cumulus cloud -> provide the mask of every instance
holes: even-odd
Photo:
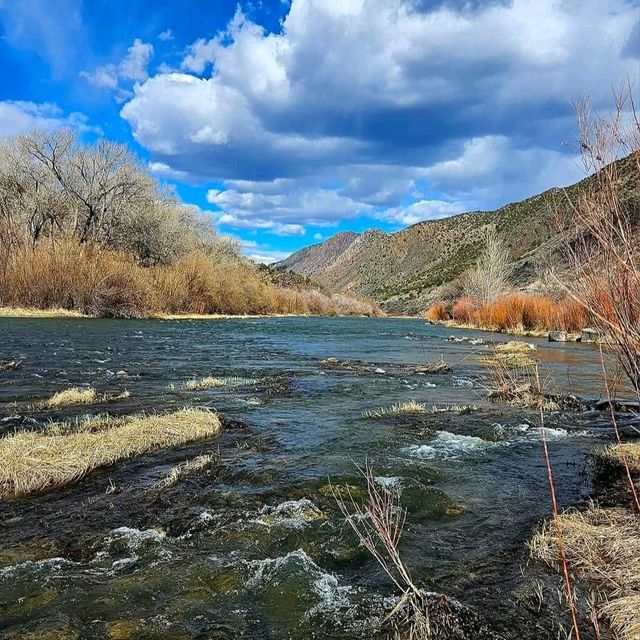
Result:
[[[611,84],[638,73],[631,43],[637,22],[637,8],[632,0],[499,1],[353,0],[293,0],[279,32],[270,33],[238,11],[225,32],[193,42],[177,70],[142,81],[121,111],[137,141],[152,153],[154,163],[195,180],[221,180],[226,188],[209,195],[230,227],[296,229],[310,224],[329,225],[340,219],[368,215],[401,224],[449,214],[468,207],[488,208],[551,186],[570,182],[579,176],[573,157],[560,143],[573,138],[574,120],[569,101],[590,92],[597,107],[609,103]]]
[[[79,74],[86,79],[93,86],[115,90],[119,87],[120,82],[134,81],[139,82],[147,80],[148,76],[147,68],[155,50],[152,45],[136,38],[133,43],[127,50],[127,54],[118,65],[112,63],[98,67],[92,71],[83,71]],[[122,97],[129,97],[133,94],[122,93]]]
[[[25,101],[0,101],[0,138],[13,136],[31,131],[35,129],[48,129],[71,128],[83,133],[92,133],[101,134],[102,130],[98,127],[91,125],[84,114],[77,112],[65,115],[57,105],[49,103],[37,103]]]
[[[323,188],[310,184],[304,180],[279,179],[272,181],[257,181],[235,180],[227,181],[225,190],[212,189],[207,192],[207,201],[220,209],[221,213],[219,220],[220,224],[236,228],[269,230],[279,235],[305,235],[305,225],[331,226],[339,219],[347,219],[368,213],[374,209],[371,205],[348,197],[333,189]]]

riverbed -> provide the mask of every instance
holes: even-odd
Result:
[[[540,589],[555,589],[553,579],[529,563],[525,541],[551,510],[537,414],[485,401],[486,371],[478,357],[489,354],[492,342],[507,342],[503,335],[428,326],[418,319],[290,318],[227,320],[170,320],[20,319],[0,318],[0,360],[21,360],[20,367],[0,374],[0,436],[22,429],[45,429],[47,422],[107,412],[115,416],[201,406],[220,412],[225,430],[219,438],[144,456],[92,473],[72,486],[28,499],[0,501],[0,638],[201,638],[234,639],[373,638],[400,594],[361,548],[337,508],[328,485],[365,486],[353,463],[371,465],[380,484],[396,488],[408,513],[402,551],[416,583],[427,590],[441,592],[476,610],[502,638],[555,638],[558,607],[537,602]],[[561,508],[580,503],[590,492],[590,453],[611,440],[606,416],[588,412],[549,414],[546,426]],[[586,344],[550,344],[540,339],[525,338],[535,345],[544,377],[555,391],[595,397],[601,393],[598,349]],[[106,403],[35,412],[30,405],[62,389],[89,385],[112,398]],[[188,475],[170,487],[162,482],[175,466],[201,455],[213,455],[216,463],[205,473]],[[469,408],[413,415],[366,416],[367,412],[410,400],[441,408]],[[183,390],[184,381],[207,376],[226,377],[234,384],[203,390]],[[435,375],[418,374],[413,367],[443,358],[453,370]]]

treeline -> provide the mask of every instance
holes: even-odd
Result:
[[[125,146],[102,140],[93,145],[81,145],[71,131],[35,132],[0,143],[0,305],[46,309],[61,308],[106,317],[142,317],[153,313],[230,314],[338,314],[375,315],[381,313],[375,304],[327,294],[307,286],[280,287],[240,253],[240,244],[217,234],[210,220],[194,208],[180,203],[173,193],[150,176],[134,155]]]

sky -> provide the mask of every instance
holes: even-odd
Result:
[[[181,200],[210,213],[219,231],[240,239],[246,256],[267,263],[344,230],[361,231],[373,227],[392,232],[411,224],[471,210],[488,210],[582,178],[583,174],[577,153],[574,102],[587,95],[603,114],[612,107],[612,90],[629,79],[637,92],[640,86],[640,0],[267,0],[242,2],[219,0],[0,0],[0,138],[39,128],[72,127],[87,144],[102,136],[129,145],[158,179],[174,186]]]

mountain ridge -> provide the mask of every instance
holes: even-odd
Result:
[[[460,288],[460,276],[475,263],[482,249],[485,230],[493,227],[510,250],[514,269],[514,281],[520,288],[531,287],[541,275],[541,265],[557,252],[558,223],[565,226],[572,220],[572,205],[593,180],[593,175],[567,187],[555,187],[520,201],[512,202],[492,211],[473,211],[435,220],[422,221],[392,233],[371,229],[361,233],[341,232],[320,243],[302,249],[275,265],[278,269],[289,269],[313,278],[331,290],[375,300],[391,313],[415,313],[424,309],[437,297]],[[638,180],[630,156],[618,161],[619,176],[631,186],[629,191],[638,202]]]

